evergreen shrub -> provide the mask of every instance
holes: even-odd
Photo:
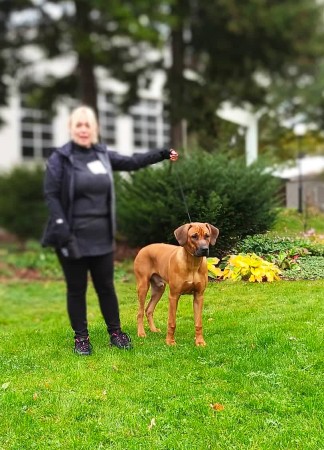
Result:
[[[45,222],[47,213],[43,195],[43,180],[44,172],[43,168],[39,166],[31,168],[20,166],[7,173],[0,174],[0,226],[10,232],[15,234],[22,240],[33,238],[40,239]]]
[[[209,222],[220,229],[220,236],[212,253],[221,256],[229,252],[235,244],[246,236],[264,232],[270,229],[276,219],[278,200],[278,183],[259,163],[247,167],[243,159],[229,159],[224,155],[218,155],[198,152],[187,157],[182,157],[175,163],[162,163],[161,165],[147,168],[116,179],[118,228],[131,246],[142,246],[155,242],[164,242],[175,243],[173,232],[176,228],[189,221],[181,190],[184,194],[192,222]]]

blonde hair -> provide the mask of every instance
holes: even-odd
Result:
[[[92,144],[94,144],[98,143],[98,139],[99,127],[96,115],[93,109],[87,106],[83,105],[80,106],[75,108],[71,113],[69,119],[69,128],[70,130],[74,128],[79,119],[81,115],[85,115],[88,122],[89,122],[92,138]]]

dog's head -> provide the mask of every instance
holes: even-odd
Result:
[[[214,227],[214,226],[207,223],[190,223],[181,226],[174,231],[174,234],[179,244],[187,249],[189,253],[195,256],[199,257],[204,256],[208,256],[209,252],[209,245],[215,245],[219,232],[218,228]]]

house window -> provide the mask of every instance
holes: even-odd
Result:
[[[133,119],[133,133],[134,141],[133,143],[136,151],[145,151],[169,146],[169,125],[166,119],[166,115],[163,111],[163,106],[162,102],[153,100],[141,100],[139,103],[131,108],[130,112]]]
[[[99,121],[100,127],[100,139],[109,146],[114,147],[116,144],[116,110],[114,104],[114,99],[112,95],[108,94],[100,94],[98,97]]]
[[[22,156],[26,159],[42,159],[48,156],[50,150],[53,146],[53,131],[51,118],[46,111],[25,107],[22,101],[21,116],[21,122],[20,120],[21,130]]]

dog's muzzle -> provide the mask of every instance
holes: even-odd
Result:
[[[195,251],[194,256],[201,257],[205,257],[203,256],[207,257],[209,254],[209,247],[207,246],[204,246],[197,248],[196,253]]]

